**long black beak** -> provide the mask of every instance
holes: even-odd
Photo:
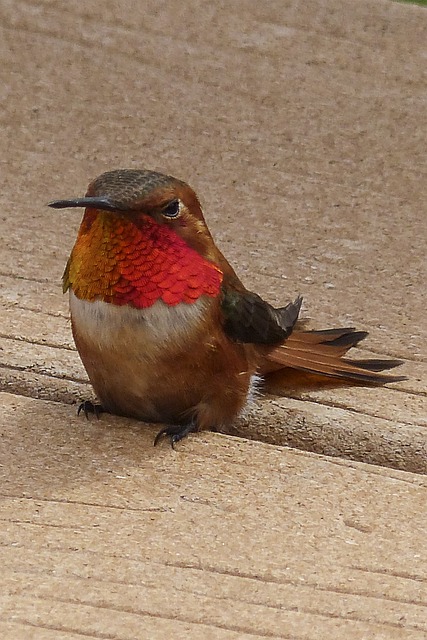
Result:
[[[86,197],[82,198],[79,198],[67,200],[58,200],[48,203],[48,206],[58,209],[65,208],[80,207],[112,211],[123,210],[121,211],[128,210],[128,207],[124,207],[124,205],[113,201],[107,197]]]

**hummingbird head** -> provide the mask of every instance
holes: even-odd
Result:
[[[158,225],[164,225],[183,238],[187,244],[207,258],[213,258],[210,252],[213,242],[205,221],[199,201],[193,189],[184,182],[171,176],[148,170],[119,169],[102,174],[90,183],[85,197],[50,202],[49,206],[55,208],[82,207],[100,212],[109,212],[113,216],[125,218],[135,223],[140,223],[148,217]]]
[[[64,291],[71,288],[78,297],[88,300],[99,299],[116,304],[131,304],[138,307],[151,306],[158,298],[169,304],[193,301],[202,295],[216,296],[223,278],[221,268],[217,265],[221,258],[209,232],[196,194],[187,184],[170,176],[147,170],[125,170],[121,169],[102,174],[90,183],[85,197],[50,202],[52,208],[85,207],[85,212],[76,241],[64,274]]]

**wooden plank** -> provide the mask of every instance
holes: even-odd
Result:
[[[107,422],[88,424],[70,416],[63,405],[2,394],[3,413],[2,420],[0,561],[2,565],[2,618],[7,622],[70,634],[129,639],[145,633],[159,637],[175,628],[176,637],[213,637],[341,638],[344,631],[356,638],[422,638],[426,632],[427,588],[425,537],[427,481],[424,477],[357,463],[337,463],[332,459],[213,434],[190,438],[175,451],[165,445],[152,448],[153,427],[140,428],[134,421],[112,418]]]

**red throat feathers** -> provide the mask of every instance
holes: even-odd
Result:
[[[103,211],[88,209],[84,216],[75,245],[64,275],[64,289],[71,287],[78,298],[89,301],[100,300],[117,305],[128,305],[140,309],[152,306],[159,299],[169,305],[193,302],[203,295],[218,297],[223,276],[221,270],[193,249],[171,228],[158,223],[148,216],[143,215],[133,220],[123,217],[114,217]]]

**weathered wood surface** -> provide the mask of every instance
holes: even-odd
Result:
[[[151,448],[155,430],[126,419],[105,418],[87,423],[76,418],[66,405],[2,394],[4,410],[1,427],[3,448],[2,463],[2,497],[0,541],[3,618],[10,638],[163,638],[343,638],[424,639],[427,629],[426,477],[213,434],[187,440],[176,453],[167,446]]]
[[[425,213],[425,52],[427,11],[383,0],[240,3],[99,1],[70,3],[34,1],[0,3],[0,91],[3,96],[0,133],[2,156],[0,286],[1,496],[0,636],[7,638],[262,638],[426,638],[426,517],[427,425],[425,288],[427,223]],[[102,171],[123,166],[167,171],[191,183],[198,191],[215,238],[247,285],[277,304],[301,293],[313,327],[352,325],[371,331],[359,354],[404,358],[407,381],[382,389],[327,389],[263,400],[248,421],[235,427],[242,439],[210,433],[190,438],[175,452],[150,446],[156,428],[110,417],[88,423],[76,418],[73,404],[92,393],[72,342],[66,300],[61,294],[60,279],[82,212],[49,210],[44,205],[54,198],[83,195],[87,182]]]

